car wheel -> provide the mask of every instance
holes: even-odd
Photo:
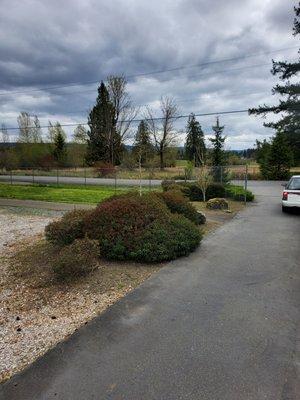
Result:
[[[282,212],[286,212],[285,213],[288,211],[288,207],[282,205]]]

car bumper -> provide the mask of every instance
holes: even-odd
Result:
[[[298,202],[284,201],[283,199],[282,204],[282,206],[287,207],[291,207],[296,208],[294,207],[300,208],[300,203]]]

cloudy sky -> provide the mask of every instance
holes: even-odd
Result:
[[[277,80],[270,74],[271,60],[294,60],[297,56],[298,39],[292,37],[293,9],[295,0],[151,0],[114,0],[110,2],[106,0],[0,0],[1,7],[0,22],[0,123],[5,123],[9,127],[17,127],[16,117],[21,110],[39,116],[42,126],[59,120],[62,124],[86,123],[87,112],[95,101],[97,83],[90,83],[104,79],[109,74],[124,74],[128,77],[128,89],[134,103],[139,106],[150,105],[159,117],[159,100],[162,95],[175,97],[182,115],[192,112],[197,114],[246,109],[263,103],[272,104],[276,100],[270,90]],[[251,147],[256,139],[270,136],[273,132],[262,126],[262,119],[242,113],[220,116],[227,138],[227,148],[240,149]],[[198,117],[205,133],[209,136],[215,116]],[[182,118],[175,123],[179,130],[185,127],[186,119]],[[184,67],[173,71],[150,74],[150,73]],[[65,129],[70,137],[73,128],[69,127]],[[10,130],[11,140],[18,131]]]

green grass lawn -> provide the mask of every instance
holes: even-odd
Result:
[[[35,200],[55,202],[76,203],[87,203],[94,204],[114,195],[124,193],[129,190],[133,190],[133,188],[118,188],[116,191],[114,187],[108,186],[87,186],[87,187],[71,185],[60,185],[60,187],[48,185],[13,185],[0,183],[0,197],[5,198],[28,200]]]

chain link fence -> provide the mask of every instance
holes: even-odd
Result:
[[[102,185],[114,187],[115,189],[127,187],[132,188],[142,187],[151,190],[160,187],[162,181],[187,182],[198,182],[205,167],[210,182],[216,182],[225,185],[225,191],[236,191],[235,197],[241,200],[246,197],[246,193],[248,181],[248,165],[238,165],[228,166],[214,166],[198,167],[182,166],[166,168],[162,170],[158,168],[133,168],[111,167],[107,168],[103,167],[94,168],[90,167],[64,168],[36,168],[32,167],[20,168],[14,170],[0,169],[0,181],[12,184],[26,184],[53,185],[57,186],[68,185],[75,185],[94,186]],[[242,186],[243,192],[239,186]]]

